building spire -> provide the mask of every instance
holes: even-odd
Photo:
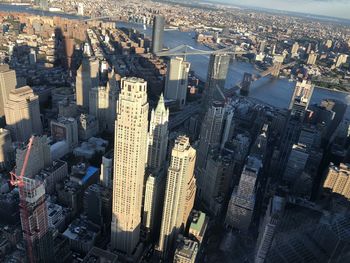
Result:
[[[158,103],[156,107],[156,110],[154,110],[158,113],[162,112],[166,112],[167,110],[165,106],[164,96],[162,92],[159,98]]]

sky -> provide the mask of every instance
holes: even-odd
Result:
[[[210,1],[217,2],[235,4],[240,5],[260,7],[272,9],[284,10],[289,11],[306,13],[330,16],[349,19],[350,21],[350,0],[243,0],[245,1],[237,0],[212,0]]]

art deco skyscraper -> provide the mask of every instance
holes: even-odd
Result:
[[[163,37],[165,21],[164,17],[159,15],[154,17],[153,23],[152,42],[152,53],[156,53],[163,50]]]
[[[21,88],[15,89],[10,92],[7,102],[5,105],[5,113],[6,121],[12,136],[14,140],[23,142],[29,139],[32,134],[40,135],[42,132],[42,125],[40,117],[39,102],[38,96],[34,94],[32,89],[28,86],[26,86]]]
[[[185,106],[187,93],[188,83],[188,77],[190,66],[189,62],[184,61],[184,59],[179,57],[174,57],[176,58],[171,58],[168,64],[168,68],[165,86],[165,98],[168,99],[175,100],[180,108],[182,108]]]
[[[111,235],[111,242],[112,248],[125,253],[130,256],[138,244],[140,236],[141,214],[143,186],[147,161],[148,108],[147,95],[147,82],[142,79],[136,78],[123,78],[121,81],[121,90],[117,104],[117,115],[115,129],[114,162],[113,195]]]
[[[169,110],[165,106],[163,94],[161,94],[158,104],[155,110],[152,110],[151,114],[150,127],[148,142],[148,167],[153,171],[159,171],[164,164],[166,157],[168,138],[168,130]]]
[[[210,56],[208,72],[206,86],[204,92],[204,96],[203,101],[205,108],[204,110],[206,111],[217,97],[220,97],[220,92],[223,88],[224,90],[227,75],[230,61],[230,56],[226,54],[214,54]]]
[[[196,151],[191,146],[189,142],[189,138],[184,136],[179,136],[175,141],[174,147],[172,151],[170,165],[168,172],[166,183],[164,206],[162,218],[160,237],[158,248],[163,258],[167,258],[174,249],[174,242],[177,235],[185,225],[187,221],[194,203],[196,189],[194,173],[194,168],[196,157]]]
[[[148,167],[151,173],[148,175],[145,190],[145,197],[143,211],[143,226],[148,236],[154,241],[160,233],[158,231],[160,226],[161,209],[165,182],[164,169],[167,151],[168,137],[168,125],[169,111],[165,106],[163,94],[161,95],[155,110],[152,110],[151,116],[150,127],[148,142]]]

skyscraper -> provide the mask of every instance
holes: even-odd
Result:
[[[318,54],[313,52],[308,55],[307,64],[310,65],[314,65],[316,62],[318,55]]]
[[[121,81],[121,90],[117,104],[117,115],[115,127],[114,166],[113,191],[112,219],[111,230],[111,242],[112,248],[127,254],[131,256],[139,241],[140,233],[141,217],[142,197],[145,174],[145,169],[147,161],[147,141],[148,119],[147,82],[142,79],[136,78],[123,78]]]
[[[163,37],[165,21],[164,17],[158,15],[154,17],[153,23],[152,42],[152,53],[156,53],[163,50]]]
[[[291,151],[287,162],[285,172],[284,170],[283,180],[284,180],[289,183],[293,183],[297,180],[304,169],[306,164],[309,157],[309,151],[307,147],[305,145],[301,144],[294,144]]]
[[[10,168],[11,163],[13,160],[13,153],[12,142],[11,138],[10,131],[2,128],[0,128],[0,169]]]
[[[42,126],[40,117],[39,102],[38,96],[34,94],[33,90],[28,86],[12,90],[9,94],[7,102],[5,105],[5,113],[6,121],[12,136],[13,140],[19,141],[23,142],[29,139],[32,134],[36,134],[40,135],[42,132]]]
[[[199,151],[197,155],[197,161],[196,166],[199,168],[204,168],[206,163],[208,153],[210,149],[220,146],[221,136],[224,120],[225,111],[223,102],[214,101],[208,110],[203,121],[201,128],[199,145],[198,147]]]
[[[205,171],[204,171],[207,161],[208,155],[210,150],[220,146],[221,136],[224,120],[224,116],[225,112],[223,103],[217,102],[213,102],[212,106],[208,110],[203,121],[200,134],[200,138],[198,148],[196,167],[198,171],[198,178],[197,183],[199,196],[201,196],[204,186],[206,178],[205,177]]]
[[[35,136],[33,139],[31,151],[30,153],[26,170],[26,176],[33,177],[39,173],[42,169],[46,167],[51,166],[52,162],[50,150],[50,146],[46,135],[41,136]],[[28,148],[27,146],[23,148],[18,148],[16,151],[16,174],[20,174],[22,168],[24,163],[25,157]]]
[[[343,196],[348,199],[350,199],[350,164],[345,164],[341,163],[339,166],[335,166],[332,162],[328,169],[326,178],[324,183],[323,186],[324,189],[327,189],[333,193],[335,193]]]
[[[292,45],[291,50],[291,57],[297,57],[298,55],[299,46],[298,42],[296,42]]]
[[[16,78],[16,74],[14,70],[10,70],[8,65],[4,64],[5,65],[0,65],[0,118],[4,116],[4,107],[7,102],[10,91],[15,89],[17,84]]]
[[[347,62],[348,56],[347,54],[339,54],[336,61],[335,67],[337,68],[341,66],[342,65]]]
[[[189,138],[184,136],[180,136],[175,140],[175,144],[172,151],[170,165],[166,182],[165,196],[160,235],[158,250],[162,253],[162,257],[166,258],[171,255],[174,249],[174,242],[176,239],[177,235],[184,227],[187,221],[194,203],[195,192],[196,190],[194,172],[194,168],[196,157],[196,151],[191,146],[189,142]]]
[[[255,263],[262,263],[264,262],[273,241],[274,235],[284,209],[285,201],[284,197],[276,195],[270,200],[265,216],[261,225],[259,229],[259,234],[256,246]]]
[[[148,142],[148,167],[153,171],[159,171],[164,164],[166,158],[168,138],[168,128],[169,110],[165,107],[163,94],[161,94],[156,109],[151,112],[150,128]]]
[[[99,83],[99,60],[91,58],[84,57],[80,66],[77,71],[76,82],[76,102],[78,106],[82,106],[83,108],[88,109],[89,105],[89,93],[92,88],[98,87]]]
[[[296,85],[290,104],[289,109],[291,110],[291,114],[293,118],[299,119],[301,122],[304,118],[306,110],[308,107],[312,96],[314,87],[313,86],[310,81],[304,80],[301,82],[297,81]]]
[[[262,162],[258,158],[249,156],[246,164],[241,175],[240,181],[238,187],[233,190],[232,196],[229,203],[226,216],[225,223],[230,226],[238,229],[242,231],[247,231],[250,225],[254,209],[255,203],[255,186],[258,174],[262,166]]]
[[[188,84],[188,75],[190,67],[190,63],[183,60],[183,58],[175,57],[170,59],[168,63],[168,68],[165,86],[165,98],[167,99],[176,100],[179,107],[181,108],[185,107]]]
[[[215,99],[219,99],[224,100],[220,94],[221,90],[225,89],[225,84],[229,66],[230,60],[230,56],[226,54],[214,54],[210,56],[208,72],[206,86],[204,92],[203,102],[206,110],[210,107],[212,103]]]
[[[164,169],[167,151],[168,137],[168,124],[169,110],[165,108],[163,95],[161,95],[156,109],[152,111],[151,115],[150,128],[148,140],[148,167],[151,172],[147,178],[145,190],[145,196],[143,212],[143,226],[147,235],[153,240],[157,239],[156,235],[160,226],[161,215],[161,211],[163,199],[164,186],[165,182]]]
[[[143,214],[142,223],[144,230],[146,239],[148,239],[152,241],[156,241],[159,236],[159,231],[161,218],[161,214],[164,194],[165,177],[162,171],[155,173],[150,173],[147,178],[145,188],[145,193],[143,209]]]
[[[241,86],[240,94],[246,96],[249,94],[251,82],[252,82],[252,74],[248,73],[244,73],[244,74]]]
[[[48,222],[48,218],[45,193],[45,188],[44,183],[29,177],[24,177],[23,180],[24,184],[20,191],[20,201],[21,199],[20,212],[21,221],[23,232],[23,238],[26,244],[27,256],[30,262],[40,263],[51,262],[53,253],[53,240],[52,233],[49,229]]]
[[[100,130],[104,130],[110,132],[114,132],[114,124],[116,113],[116,104],[118,97],[118,91],[117,86],[115,81],[113,82],[107,82],[106,87],[102,86],[91,88],[89,96],[90,96],[89,101],[89,110],[90,114],[96,116],[99,122]],[[111,78],[115,78],[115,75],[113,71]]]

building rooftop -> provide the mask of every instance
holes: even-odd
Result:
[[[203,232],[205,229],[206,224],[205,224],[207,221],[207,217],[205,213],[200,211],[193,211],[192,216],[192,221],[190,225],[190,232],[193,228],[193,230],[199,232]]]
[[[64,232],[63,235],[72,240],[81,241],[79,242],[87,243],[94,242],[95,239],[99,232],[100,231],[98,227],[92,224],[86,219],[82,217],[74,220],[68,227]]]
[[[178,245],[175,253],[175,257],[178,257],[187,259],[191,259],[195,258],[197,253],[198,247],[198,243],[195,241],[185,238],[184,239],[180,241]]]
[[[117,263],[118,261],[118,256],[108,251],[95,247],[93,247],[86,256],[83,261],[83,263],[95,263],[99,262],[108,263]]]

